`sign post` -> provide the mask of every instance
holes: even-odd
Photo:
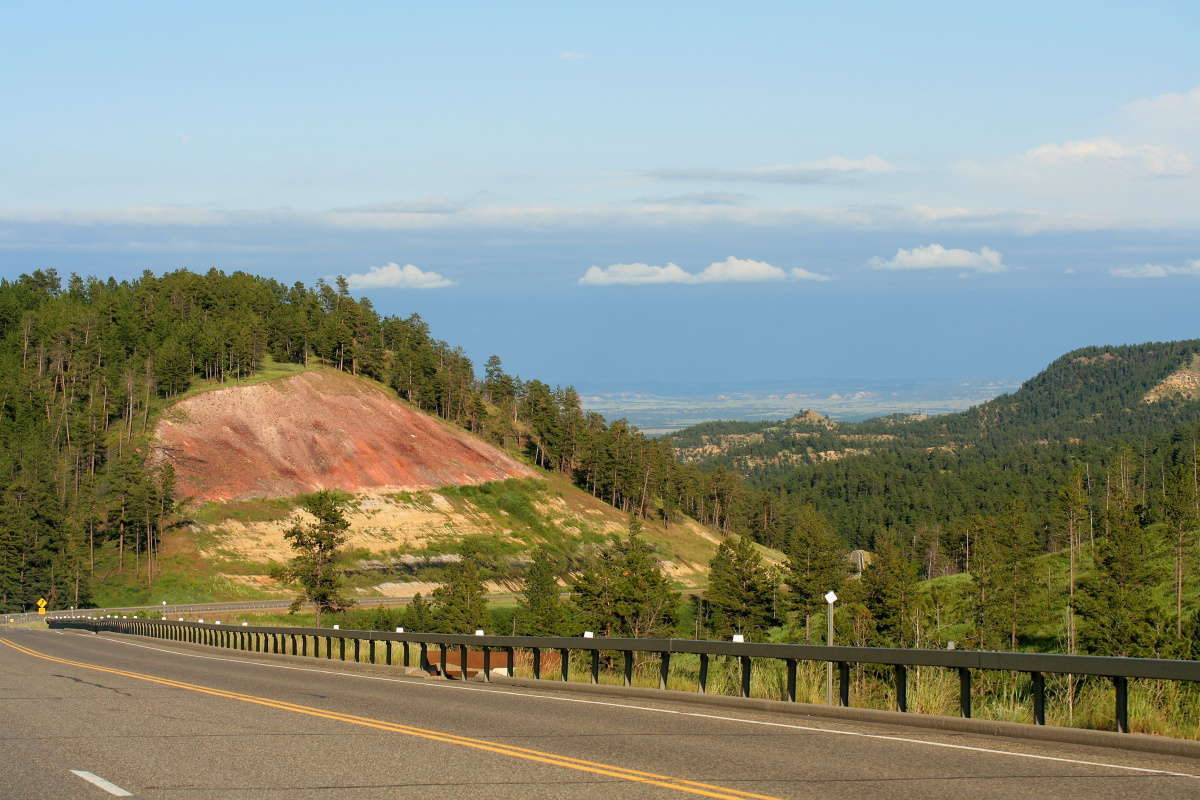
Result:
[[[833,646],[834,642],[834,604],[837,599],[837,595],[832,590],[823,596],[827,604],[827,646]],[[827,662],[827,705],[833,706],[833,661]]]

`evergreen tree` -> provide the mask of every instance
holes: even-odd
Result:
[[[1076,611],[1080,619],[1079,636],[1081,646],[1088,654],[1145,657],[1157,655],[1161,645],[1158,623],[1168,618],[1157,600],[1154,590],[1162,577],[1159,573],[1158,544],[1142,525],[1131,496],[1133,453],[1127,449],[1118,458],[1105,519],[1107,531],[1098,548],[1095,569],[1081,584],[1076,600]]]
[[[981,649],[1017,649],[1018,630],[1028,617],[1033,594],[1031,562],[1037,548],[1027,518],[1019,503],[1014,503],[1008,514],[999,519],[990,518],[977,521],[975,538],[977,545],[972,564],[972,576],[975,622]]]
[[[522,633],[526,635],[547,636],[561,635],[564,619],[556,564],[547,547],[541,546],[534,551],[533,560],[525,574],[525,585],[522,598],[518,601],[519,611],[519,623]]]
[[[875,556],[870,565],[864,570],[862,578],[866,606],[874,623],[874,635],[879,645],[905,647],[912,643],[910,613],[917,599],[918,573],[916,566],[903,557],[890,532],[879,536]]]
[[[626,538],[613,537],[572,583],[573,600],[585,624],[595,631],[612,637],[659,638],[669,635],[675,624],[678,601],[650,548],[639,536],[632,533]]]
[[[851,568],[844,548],[824,516],[811,505],[805,505],[797,514],[793,528],[786,542],[788,595],[790,608],[804,620],[806,642],[811,640],[811,616],[825,609],[824,595],[830,591],[841,593]]]
[[[709,585],[706,595],[714,631],[723,638],[733,633],[757,636],[775,624],[772,607],[774,587],[761,556],[746,535],[721,542],[710,564]]]
[[[1178,464],[1173,468],[1165,486],[1166,502],[1166,518],[1170,544],[1174,557],[1176,638],[1183,639],[1183,600],[1185,579],[1192,553],[1192,542],[1196,540],[1197,530],[1200,525],[1200,510],[1198,506],[1195,465]]]
[[[322,612],[343,610],[353,602],[341,597],[342,577],[335,565],[346,536],[349,523],[344,514],[346,500],[340,493],[333,490],[323,490],[304,497],[300,506],[315,519],[314,523],[297,522],[283,534],[296,553],[286,568],[276,571],[281,579],[299,584],[301,591],[289,607],[292,614],[310,602],[316,607],[316,624],[320,628]]]
[[[459,561],[448,566],[445,581],[432,592],[433,606],[433,622],[440,633],[470,634],[479,629],[489,628],[490,618],[476,550],[464,543]]]
[[[428,603],[419,592],[414,594],[412,600],[405,608],[401,616],[400,625],[408,632],[434,632],[433,614]]]

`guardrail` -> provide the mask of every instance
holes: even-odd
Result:
[[[1032,678],[1034,725],[1045,725],[1045,673],[1097,676],[1111,679],[1115,690],[1115,719],[1117,731],[1128,733],[1128,680],[1132,678],[1200,682],[1200,661],[983,651],[913,649],[731,642],[704,640],[597,638],[470,635],[343,630],[323,628],[252,627],[186,621],[58,617],[48,620],[50,628],[139,635],[241,650],[309,656],[308,639],[313,639],[312,657],[321,658],[321,640],[325,639],[325,658],[332,660],[336,638],[341,661],[346,659],[347,641],[352,642],[354,660],[358,662],[363,641],[368,644],[370,661],[375,664],[377,643],[384,644],[386,664],[393,665],[393,643],[402,645],[402,666],[411,666],[411,645],[419,645],[419,667],[429,670],[428,645],[439,645],[441,674],[447,674],[447,648],[458,647],[464,677],[470,649],[482,650],[484,680],[491,680],[491,653],[503,651],[508,675],[513,676],[515,650],[530,650],[534,679],[541,679],[542,650],[558,650],[561,680],[567,681],[570,651],[590,651],[590,682],[598,683],[602,651],[622,652],[624,686],[632,683],[635,653],[652,653],[660,657],[659,688],[666,689],[671,657],[675,654],[694,654],[701,658],[696,692],[707,691],[710,656],[727,656],[741,660],[740,696],[749,698],[753,659],[771,659],[786,662],[788,700],[795,702],[797,665],[800,661],[831,662],[838,666],[839,705],[849,707],[850,666],[867,664],[894,668],[897,711],[907,712],[907,669],[916,665],[957,669],[960,683],[960,715],[971,717],[971,670],[1027,672]]]

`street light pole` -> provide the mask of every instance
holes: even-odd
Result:
[[[834,604],[837,599],[837,595],[831,590],[824,597],[827,603],[827,646],[833,646],[834,642]],[[833,661],[827,662],[827,705],[833,706]]]

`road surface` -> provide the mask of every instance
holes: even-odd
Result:
[[[0,735],[3,739],[0,797],[84,800],[127,795],[151,798],[591,798],[822,798],[1063,798],[1200,797],[1200,760],[1104,749],[713,708],[694,704],[583,696],[569,692],[407,678],[381,668],[265,657],[147,639],[66,631],[0,630]]]

